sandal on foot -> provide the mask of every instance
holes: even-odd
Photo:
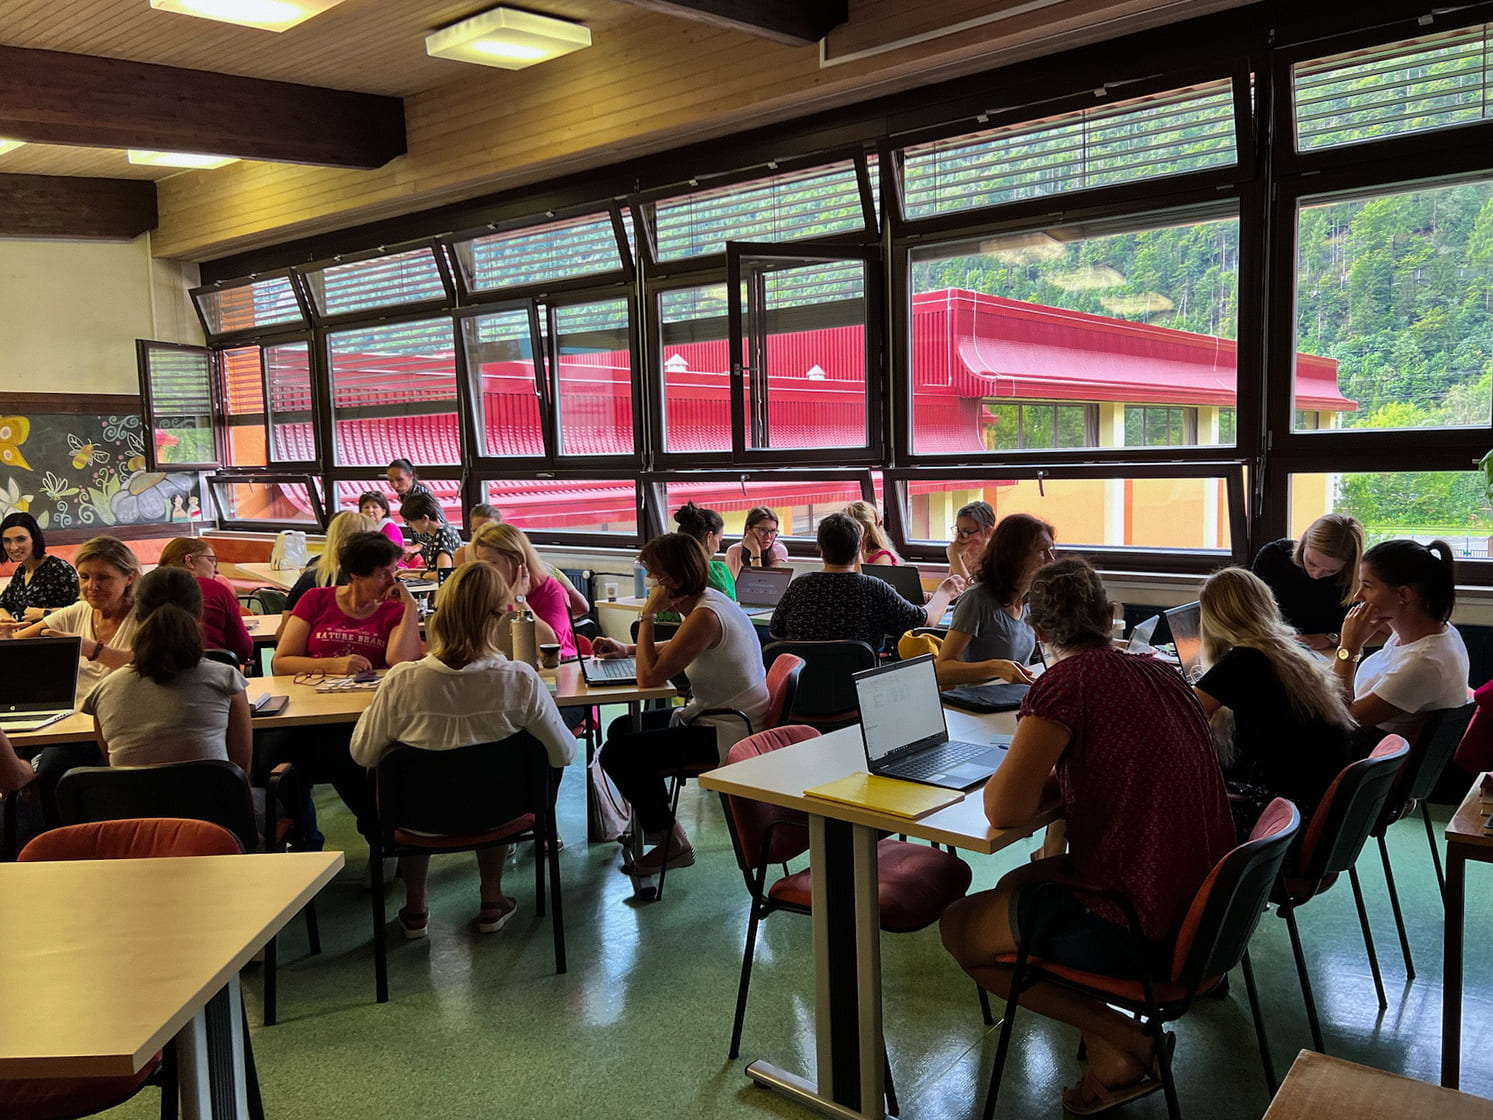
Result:
[[[516,900],[508,898],[496,903],[482,903],[478,917],[478,931],[484,934],[494,934],[502,930],[513,917],[517,910]]]
[[[642,877],[656,876],[664,866],[664,845],[661,844],[651,850],[625,872]],[[687,843],[682,847],[672,846],[667,862],[667,869],[674,869],[692,866],[696,859],[695,851],[691,845]]]
[[[401,908],[398,913],[398,919],[401,929],[406,940],[416,940],[426,937],[428,928],[428,911],[412,912],[405,908]]]
[[[1093,1073],[1089,1072],[1075,1085],[1062,1091],[1062,1105],[1067,1112],[1080,1116],[1093,1115],[1132,1101],[1160,1089],[1163,1083],[1148,1073],[1128,1085],[1113,1087],[1104,1086]]]

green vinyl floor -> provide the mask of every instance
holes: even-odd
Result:
[[[522,910],[500,934],[476,932],[477,879],[470,854],[439,856],[432,865],[430,936],[408,944],[390,924],[390,1003],[375,1004],[368,892],[361,884],[366,862],[347,813],[329,790],[317,799],[329,845],[347,848],[348,866],[318,898],[324,952],[308,958],[302,923],[293,922],[281,940],[280,1024],[252,1031],[266,1111],[271,1120],[344,1120],[493,1117],[657,1118],[813,1116],[748,1082],[745,1061],[761,1056],[787,1069],[813,1073],[812,976],[808,919],[780,913],[763,924],[740,1061],[726,1059],[746,918],[746,896],[716,796],[689,786],[680,811],[698,851],[697,865],[670,873],[663,902],[634,906],[613,845],[586,845],[583,772],[576,765],[561,790],[562,869],[569,972],[554,975],[550,923],[534,914],[532,852],[517,853],[504,884]],[[1359,862],[1390,1004],[1380,1013],[1346,881],[1301,909],[1299,916],[1329,1053],[1428,1081],[1439,1077],[1442,910],[1423,829],[1409,820],[1389,833],[1419,976],[1407,984],[1376,853],[1371,847]],[[958,971],[932,929],[882,938],[886,1035],[903,1117],[977,1117],[997,1036],[981,1019],[973,985]],[[1269,1104],[1238,972],[1228,998],[1204,1001],[1177,1026],[1176,1072],[1184,1115],[1211,1120],[1256,1120]],[[1073,1031],[1021,1013],[1000,1098],[999,1117],[1060,1117],[1059,1089],[1081,1077]],[[1493,1029],[1493,963],[1483,934],[1493,916],[1493,867],[1470,864],[1463,1090],[1493,1097],[1493,1067],[1486,1058]],[[1271,912],[1254,935],[1253,955],[1278,1070],[1310,1041],[1284,923]],[[973,860],[976,890],[1027,858],[1035,842]],[[154,1117],[159,1097],[149,1089],[108,1116]],[[1165,1117],[1165,1100],[1158,1093],[1123,1109],[1130,1118]],[[261,978],[252,967],[243,982],[251,1022],[259,1022]],[[391,923],[403,893],[395,884],[387,907]]]

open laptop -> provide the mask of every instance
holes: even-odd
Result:
[[[605,659],[582,657],[579,662],[584,680],[589,687],[631,685],[636,683],[636,657],[611,658]]]
[[[0,640],[0,729],[13,733],[35,731],[73,714],[81,647],[80,636]]]
[[[1151,639],[1160,621],[1160,615],[1152,615],[1133,628],[1126,651],[1132,653],[1146,653],[1152,651]]]
[[[770,616],[782,597],[794,574],[793,568],[784,566],[763,568],[755,567],[741,569],[735,580],[737,600],[749,617]]]
[[[998,736],[990,743],[981,744],[950,740],[932,657],[927,655],[854,673],[868,772],[958,790],[966,790],[983,783],[1001,765],[1011,736]]]
[[[1164,611],[1176,652],[1180,670],[1188,683],[1195,683],[1202,675],[1201,660],[1200,604],[1196,601]]]
[[[926,600],[919,571],[916,567],[911,565],[868,564],[862,566],[863,573],[877,577],[890,584],[902,598],[915,604],[923,604]]]

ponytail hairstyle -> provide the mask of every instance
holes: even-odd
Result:
[[[162,549],[157,564],[164,566],[178,566],[185,567],[199,556],[209,551],[210,543],[205,538],[177,537],[168,542]]]
[[[167,685],[197,665],[204,655],[201,625],[203,602],[201,590],[195,576],[185,567],[161,565],[146,574],[138,581],[135,602],[138,629],[133,642],[133,667],[138,674],[160,685]]]
[[[328,524],[325,544],[316,565],[316,576],[315,585],[320,587],[335,586],[339,581],[341,573],[339,559],[342,547],[351,536],[358,533],[378,531],[377,524],[370,518],[359,512],[347,510],[335,515]]]
[[[678,527],[678,531],[688,535],[702,542],[707,534],[724,532],[724,522],[722,516],[715,510],[698,507],[691,500],[674,513],[673,519]]]
[[[843,512],[856,520],[860,525],[862,530],[860,547],[862,556],[867,557],[883,551],[889,553],[900,563],[901,559],[893,548],[884,530],[881,517],[874,503],[861,499],[848,504]]]
[[[1421,609],[1432,618],[1445,623],[1450,617],[1455,601],[1455,575],[1453,554],[1450,545],[1439,539],[1427,546],[1408,539],[1395,539],[1375,545],[1364,554],[1363,562],[1381,582],[1396,588],[1413,587],[1419,597]]]
[[[1305,567],[1304,553],[1307,548],[1344,564],[1336,578],[1340,592],[1340,604],[1346,606],[1353,602],[1359,583],[1359,567],[1364,557],[1365,541],[1362,525],[1350,515],[1329,512],[1311,523],[1295,546],[1292,558],[1297,567]]]
[[[1355,725],[1329,664],[1318,659],[1302,646],[1294,630],[1283,620],[1270,587],[1248,570],[1230,566],[1211,575],[1199,592],[1203,662],[1211,667],[1234,647],[1250,647],[1265,655],[1285,691],[1294,713],[1309,719],[1319,719],[1331,725],[1350,728]]]
[[[1035,573],[1029,593],[1030,623],[1050,643],[1060,649],[1106,648],[1109,644],[1111,629],[1111,607],[1099,575],[1086,560],[1080,557],[1067,557],[1045,565]]]

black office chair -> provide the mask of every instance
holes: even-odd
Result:
[[[552,811],[551,782],[555,780],[543,745],[526,731],[501,740],[434,752],[397,744],[371,772],[377,819],[377,843],[369,844],[377,1003],[388,1002],[387,938],[382,858],[477,850],[516,842],[535,841],[536,913],[544,916],[546,869],[549,875],[556,973],[566,972],[566,962],[557,837]]]
[[[245,852],[288,850],[290,823],[277,815],[281,783],[294,780],[294,770],[288,762],[275,768],[265,794],[266,809],[263,832],[258,829],[249,782],[235,764],[224,760],[200,760],[185,762],[135,766],[73,768],[63,776],[57,788],[58,811],[64,824],[160,817],[209,821],[232,832]],[[277,1022],[277,938],[271,938],[264,950],[264,1025],[269,1026]],[[313,900],[303,910],[311,956],[320,953],[319,926]]]
[[[878,654],[867,643],[859,641],[775,641],[763,648],[764,663],[769,667],[780,654],[787,653],[800,657],[805,661],[792,708],[783,718],[784,723],[805,724],[823,732],[853,725],[859,720],[858,702],[852,676],[853,672],[874,667],[879,663]]]

